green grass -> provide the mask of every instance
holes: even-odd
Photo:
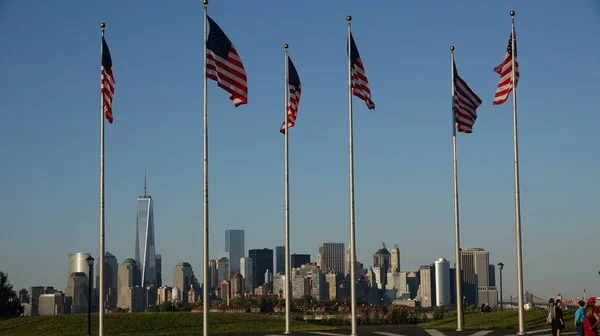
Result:
[[[473,313],[465,315],[465,328],[472,329],[494,329],[498,328],[507,329],[511,329],[518,328],[518,310],[509,310],[499,311],[488,313]],[[546,324],[547,310],[531,310],[525,312],[525,330],[544,329],[551,327]],[[454,317],[452,318],[421,324],[423,328],[447,329],[455,329],[457,324],[457,319]],[[566,328],[573,330],[575,326],[573,322],[575,309],[564,310],[564,319],[566,324]]]
[[[186,312],[165,312],[163,313],[114,313],[105,315],[105,333],[112,336],[117,335],[126,336],[200,335],[202,334],[202,314]],[[7,336],[31,336],[35,335],[54,336],[87,335],[87,315],[71,315],[24,317],[0,322],[0,335]],[[285,328],[285,317],[249,314],[223,313],[210,313],[210,334],[273,332],[283,332]],[[297,331],[331,330],[336,328],[291,320],[291,329]],[[92,319],[92,335],[98,335],[98,314],[93,314]]]

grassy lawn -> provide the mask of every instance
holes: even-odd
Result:
[[[114,313],[105,315],[105,331],[107,335],[141,335],[149,336],[178,335],[202,335],[202,314],[185,312],[165,312],[163,313]],[[87,334],[87,315],[71,315],[24,317],[0,322],[0,335],[7,336],[31,336],[35,335],[54,336],[78,336]],[[248,314],[224,313],[210,313],[210,330],[211,334],[267,332],[283,332],[285,328],[285,317]],[[296,331],[321,330],[327,330],[336,329],[333,327],[323,326],[291,320],[291,329]],[[93,314],[92,319],[92,335],[98,335],[98,314]]]
[[[488,313],[473,313],[465,315],[465,327],[469,329],[493,329],[497,328],[510,329],[518,328],[518,310],[507,310]],[[528,330],[550,328],[545,323],[547,315],[547,310],[531,310],[525,312],[525,328]],[[457,319],[454,317],[452,318],[421,324],[423,328],[447,329],[455,329],[457,324]],[[575,309],[564,310],[564,317],[567,329],[574,330],[575,326],[573,322]]]

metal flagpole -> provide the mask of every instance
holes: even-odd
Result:
[[[462,331],[464,319],[462,300],[462,288],[460,242],[459,217],[458,177],[457,166],[457,151],[456,128],[456,122],[454,110],[455,86],[455,80],[454,75],[455,71],[454,64],[454,53],[455,47],[451,45],[451,71],[452,93],[452,102],[451,106],[452,118],[452,134],[453,156],[453,176],[454,198],[454,219],[455,241],[455,264],[456,294],[457,316],[457,331]]]
[[[209,219],[208,196],[208,113],[207,90],[207,10],[208,0],[203,0],[204,7],[203,12],[203,79],[203,132],[204,136],[203,147],[203,231],[203,336],[209,336],[209,293],[208,289],[209,281],[208,273],[209,253]]]
[[[100,113],[101,120],[100,127],[100,220],[99,227],[100,225],[99,260],[99,335],[104,336],[104,270],[105,248],[105,182],[104,165],[105,161],[104,156],[105,132],[104,128],[105,124],[103,91],[101,89],[100,97],[101,96]],[[100,25],[101,29],[101,39],[104,38],[104,34],[106,25],[103,21]],[[103,51],[103,44],[101,40],[101,58]],[[91,296],[88,300],[92,300]]]
[[[285,203],[284,207],[285,213],[285,293],[285,309],[286,317],[284,334],[291,334],[290,327],[291,294],[290,277],[290,249],[289,198],[289,164],[288,141],[288,110],[289,88],[289,73],[288,50],[288,44],[284,44],[285,67],[284,84],[285,91],[284,96],[285,101],[284,110],[285,114],[284,129],[285,130],[284,137],[284,159],[285,171],[284,176],[285,188]]]
[[[351,322],[352,328],[351,335],[357,335],[356,308],[356,276],[355,272],[356,258],[355,229],[354,177],[353,122],[352,88],[352,79],[351,40],[351,16],[347,16],[348,26],[347,46],[348,62],[348,103],[349,137],[349,196],[350,218],[350,255],[351,263],[350,267],[351,291]]]
[[[514,21],[515,11],[510,11],[511,21],[511,48],[513,56],[511,60],[512,66],[512,79],[513,85],[512,89],[513,115],[513,141],[514,163],[515,204],[516,245],[517,265],[518,308],[519,316],[519,330],[518,335],[526,335],[525,331],[524,310],[523,283],[522,247],[521,230],[520,198],[518,154],[518,137],[517,114],[517,93],[516,89],[517,85],[516,76],[516,59],[517,55],[515,41],[515,32]]]

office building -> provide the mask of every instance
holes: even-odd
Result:
[[[160,254],[156,254],[155,256],[156,260],[156,265],[157,281],[156,287],[162,287],[162,255]]]
[[[337,243],[327,242],[319,244],[319,254],[318,259],[319,265],[324,272],[332,271],[334,272],[345,273],[345,252],[344,243]]]
[[[245,257],[240,259],[240,266],[241,272],[240,272],[242,276],[245,280],[245,290],[252,294],[254,291],[253,285],[254,283],[254,276],[252,268],[252,259],[247,257]]]
[[[193,285],[194,276],[193,271],[191,265],[187,262],[178,262],[174,268],[173,279],[173,288],[177,288],[179,291],[179,299],[182,301],[188,301],[188,294]]]
[[[230,274],[227,280],[236,272],[240,272],[240,259],[245,257],[245,234],[244,230],[237,230],[229,229],[225,231],[225,252],[229,252],[230,268]]]
[[[117,303],[118,295],[118,267],[119,267],[117,259],[114,255],[109,252],[105,252],[104,280],[105,307],[116,307]],[[99,271],[100,264],[99,260],[95,260],[96,268],[96,289],[99,289],[99,279],[100,269]]]
[[[267,270],[273,272],[273,249],[264,248],[262,249],[253,249],[249,250],[249,257],[252,262],[252,273],[254,276],[254,282],[252,287],[255,288],[263,284],[264,279],[264,275]]]
[[[88,311],[89,289],[89,282],[88,278],[86,274],[82,272],[73,272],[69,277],[66,288],[65,293],[65,297],[69,297],[70,307],[66,310],[69,310],[72,314],[85,313]]]
[[[285,272],[285,246],[276,246],[275,249],[275,257],[276,261],[274,274],[284,274]]]
[[[230,281],[231,277],[231,261],[229,252],[219,252],[221,253],[217,253],[217,255],[216,259],[217,265],[218,279],[219,283],[223,281],[224,280]]]
[[[420,266],[419,272],[420,284],[418,292],[418,296],[421,298],[421,307],[433,307],[436,302],[435,274],[435,268],[433,264],[428,265],[424,265]]]
[[[496,288],[490,287],[490,272],[489,253],[482,248],[468,248],[461,251],[461,257],[463,276],[463,295],[466,301],[470,304],[479,306],[483,304],[488,304],[493,308],[494,302],[497,302],[497,297],[495,301],[488,291],[493,290],[494,292]]]
[[[69,276],[73,273],[84,273],[86,277],[91,277],[93,280],[94,276],[93,273],[93,269],[91,270],[92,274],[90,274],[90,268],[87,263],[87,258],[90,257],[90,253],[69,253],[68,276]],[[45,294],[51,294],[50,292]]]
[[[291,268],[298,268],[302,266],[303,265],[310,264],[311,262],[310,258],[310,254],[291,254],[290,258],[291,262]]]
[[[391,261],[390,263],[392,272],[399,272],[401,271],[400,266],[400,251],[398,246],[397,244],[392,248],[391,253]]]
[[[136,241],[135,244],[135,259],[139,274],[136,284],[142,287],[149,286],[157,287],[157,274],[155,238],[155,227],[153,211],[153,201],[151,196],[147,195],[146,176],[144,178],[144,194],[138,198],[137,203]]]

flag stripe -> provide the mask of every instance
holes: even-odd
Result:
[[[296,121],[298,112],[298,108],[301,96],[302,88],[298,73],[291,59],[288,56],[288,80],[289,94],[287,108],[287,113],[288,129],[294,126]],[[285,121],[284,121],[280,130],[281,133],[285,133]]]
[[[477,108],[481,105],[482,101],[458,74],[456,67],[454,64],[454,80],[453,105],[454,117],[457,128],[458,131],[464,133],[471,133],[475,122],[477,118]]]
[[[369,109],[375,109],[375,104],[371,98],[371,92],[369,84],[364,67],[357,48],[353,38],[352,34],[350,34],[350,45],[351,73],[351,82],[352,94],[357,97],[363,100],[366,104]]]
[[[210,31],[207,41],[207,71],[206,76],[211,79],[217,82],[218,86],[230,94],[229,99],[233,101],[235,108],[243,104],[247,104],[248,89],[247,84],[247,78],[243,63],[236,49],[218,25],[208,16]]]
[[[518,84],[519,75],[519,68],[517,58],[517,53],[512,51],[512,32],[509,39],[508,46],[506,52],[505,57],[502,63],[494,68],[494,71],[498,73],[500,77],[499,83],[496,91],[494,100],[492,105],[500,105],[506,102],[507,99],[513,88],[512,70],[512,61],[515,56],[515,85]],[[515,39],[515,50],[516,48],[516,37]]]
[[[105,117],[109,123],[113,123],[112,104],[115,88],[115,84],[114,77],[112,69],[112,61],[109,49],[104,37],[102,37],[102,44],[101,67],[101,89],[103,109]]]

